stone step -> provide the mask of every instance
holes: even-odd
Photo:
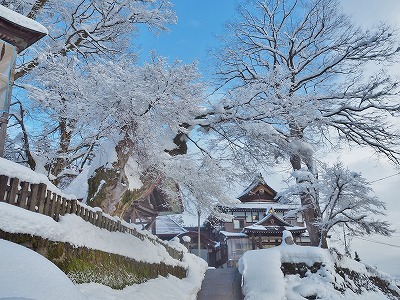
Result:
[[[198,300],[239,300],[243,299],[241,288],[241,276],[237,268],[229,268],[227,269],[210,269],[207,271],[200,290],[197,297]]]

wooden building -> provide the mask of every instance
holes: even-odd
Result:
[[[131,191],[130,190],[126,191],[122,199],[118,204],[116,209],[115,214],[119,216],[126,221],[130,223],[134,223],[141,226],[145,229],[151,231],[154,235],[156,232],[156,216],[177,213],[181,213],[183,210],[182,198],[178,197],[175,198],[168,195],[159,187],[161,179],[152,179],[142,180],[146,183],[139,189]],[[176,188],[177,192],[179,189],[178,185],[171,183]]]
[[[208,262],[209,266],[216,267],[214,266],[223,264],[222,260],[221,249],[219,243],[213,240],[208,237],[208,232],[204,226],[201,226],[200,231],[200,254],[199,252],[197,227],[181,225],[176,219],[179,218],[179,215],[161,215],[156,217],[156,231],[155,233],[160,239],[165,240],[179,239],[179,242],[186,246],[189,252],[194,254],[202,258]]]
[[[243,192],[238,198],[241,202],[231,207],[220,207],[225,213],[232,216],[230,220],[224,220],[220,222],[219,226],[214,227],[215,239],[220,241],[223,252],[224,259],[227,267],[236,266],[239,259],[245,251],[272,247],[280,245],[283,231],[288,230],[292,233],[295,243],[302,245],[309,245],[309,240],[301,213],[297,212],[298,206],[280,204],[276,199],[277,192],[267,184],[261,174],[243,191]]]

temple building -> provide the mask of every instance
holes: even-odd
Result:
[[[309,237],[306,230],[301,212],[297,211],[299,207],[295,205],[290,205],[280,204],[276,198],[277,192],[267,184],[261,174],[260,174],[238,198],[241,202],[231,207],[221,207],[221,210],[232,217],[221,221],[219,225],[214,228],[215,238],[220,241],[220,245],[223,257],[227,267],[232,267],[237,265],[238,259],[242,256],[245,251],[272,247],[280,245],[283,231],[288,230],[292,233],[295,243],[301,245],[309,245]]]

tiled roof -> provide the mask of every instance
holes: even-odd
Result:
[[[167,215],[162,215],[164,216],[157,216],[156,221],[156,235],[176,235],[187,232],[187,230],[186,230],[175,221]]]

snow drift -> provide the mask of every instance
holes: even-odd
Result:
[[[239,270],[243,277],[243,291],[246,300],[285,299],[289,300],[304,299],[328,299],[333,300],[346,299],[400,299],[400,289],[396,286],[393,278],[368,266],[330,250],[314,247],[283,244],[269,249],[256,250],[245,252],[239,262]]]

